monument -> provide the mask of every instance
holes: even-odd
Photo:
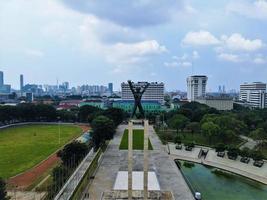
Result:
[[[139,87],[134,86],[134,83],[130,80],[128,80],[128,82],[130,89],[131,90],[134,97],[134,105],[131,117],[133,118],[136,114],[137,109],[138,107],[141,116],[139,117],[144,118],[145,118],[145,116],[144,111],[142,106],[141,101],[142,96],[146,90],[149,86],[151,84],[147,83],[144,86],[144,87],[137,86]]]
[[[142,96],[150,84],[148,83],[141,87],[134,86],[133,82],[129,80],[128,83],[134,97],[134,105],[131,116],[132,118],[136,115],[137,107],[139,110],[141,119],[135,120],[129,120],[128,125],[128,171],[118,171],[117,177],[112,191],[107,191],[103,193],[102,200],[122,200],[126,199],[131,200],[139,199],[148,200],[173,200],[173,194],[169,191],[165,191],[161,190],[155,171],[149,171],[149,153],[148,149],[149,143],[149,125],[148,120],[144,120],[145,116],[142,106],[141,102]],[[134,128],[144,129],[144,138],[143,161],[143,171],[134,171],[133,142],[134,138],[133,133]]]

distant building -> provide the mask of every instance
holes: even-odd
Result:
[[[189,76],[187,79],[187,99],[190,101],[195,101],[197,97],[205,96],[206,94],[206,86],[208,78],[207,76],[200,75],[196,75],[194,76]]]
[[[2,88],[4,84],[4,74],[1,70],[0,72],[0,88]]]
[[[24,81],[23,75],[21,73],[20,78],[20,89],[21,93],[23,93]]]
[[[87,100],[80,103],[79,106],[80,107],[87,105],[93,106],[98,108],[103,109],[105,108],[105,104],[103,100],[99,99],[93,99],[91,100]]]
[[[41,85],[31,84],[27,84],[23,87],[23,91],[26,93],[33,93],[33,95],[37,96],[41,96],[43,94],[43,90]]]
[[[165,83],[151,82],[149,86],[146,90],[142,97],[142,101],[155,101],[161,103],[159,104],[164,104],[164,84]],[[134,98],[129,86],[129,85],[130,84],[122,82],[124,83],[121,83],[122,96],[122,100],[125,101],[134,100]],[[140,87],[144,86],[147,83],[145,82],[139,82],[134,84],[134,85]]]
[[[251,107],[256,108],[266,108],[267,106],[267,102],[266,87],[266,83],[259,82],[256,82],[252,83],[245,83],[240,85],[240,93],[239,100],[248,103]]]
[[[32,102],[34,101],[34,97],[32,92],[27,92],[26,95],[26,101],[31,103]]]
[[[142,101],[142,106],[146,114],[147,113],[158,113],[162,111],[162,105],[157,101]],[[125,111],[126,112],[131,113],[133,109],[134,105],[134,100],[118,100],[113,102],[113,108],[119,108]],[[139,112],[139,110],[136,111]]]
[[[108,85],[108,89],[111,95],[113,94],[113,83],[109,83]]]
[[[1,70],[0,73],[0,94],[10,94],[11,92],[11,85],[5,84],[4,83],[4,74]]]
[[[208,96],[206,97],[198,97],[195,101],[208,106],[214,108],[218,110],[232,110],[233,108],[233,102],[234,104],[233,98],[226,96],[218,96],[214,97],[212,96]]]

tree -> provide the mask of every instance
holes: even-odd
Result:
[[[125,114],[123,110],[118,108],[109,108],[103,112],[103,115],[113,120],[114,124],[117,126],[124,120],[125,116]]]
[[[96,115],[101,111],[99,108],[92,106],[89,105],[85,105],[81,107],[79,111],[79,118],[81,122],[91,122]]]
[[[250,137],[251,137],[256,140],[261,141],[258,143],[263,144],[266,139],[267,141],[267,134],[263,128],[257,128],[257,129],[251,132]]]
[[[236,159],[239,153],[239,149],[233,146],[230,146],[228,149],[227,155],[229,156],[227,157],[232,157]]]
[[[60,157],[63,163],[63,165],[68,166],[72,168],[76,166],[84,157],[88,152],[89,149],[87,145],[86,144],[75,141],[73,142],[68,144],[64,146],[63,150],[60,150],[57,155]]]
[[[209,144],[211,144],[211,141],[212,137],[213,137],[219,133],[220,129],[218,125],[212,122],[206,122],[202,124],[201,129],[202,133],[207,136],[208,136],[209,140]]]
[[[186,128],[192,132],[190,133],[196,133],[200,131],[200,126],[199,122],[189,122],[191,123],[187,124]]]
[[[225,144],[221,143],[218,144],[218,146],[217,144],[215,148],[216,152],[221,152],[225,151],[226,147]]]
[[[182,141],[180,136],[178,135],[176,135],[174,139],[174,143],[177,144],[181,144]]]
[[[8,200],[9,198],[7,196],[6,188],[6,184],[4,180],[1,178],[0,179],[0,199],[3,200]]]
[[[241,157],[250,157],[251,155],[250,149],[246,147],[242,149],[242,151],[241,149],[239,153]]]
[[[186,126],[189,122],[189,119],[183,115],[179,114],[174,115],[172,118],[171,118],[169,123],[171,127],[176,129],[178,134],[179,130],[182,130],[183,131]]]
[[[264,158],[263,154],[259,151],[252,151],[251,154],[251,156],[254,161],[258,161],[264,159]]]
[[[92,121],[91,125],[93,130],[92,133],[92,140],[96,149],[100,147],[101,144],[108,140],[112,139],[114,134],[115,134],[115,126],[113,121],[107,117],[103,116],[98,116]]]

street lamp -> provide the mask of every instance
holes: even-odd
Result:
[[[61,133],[60,124],[60,117],[56,118],[58,119],[58,142],[60,145],[60,131]]]

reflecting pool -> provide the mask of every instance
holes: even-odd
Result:
[[[267,200],[267,185],[262,184],[252,180],[230,173],[211,167],[207,167],[200,164],[188,165],[184,166],[184,162],[180,161],[181,163],[181,169],[184,175],[190,183],[194,190],[201,192],[203,200]]]

